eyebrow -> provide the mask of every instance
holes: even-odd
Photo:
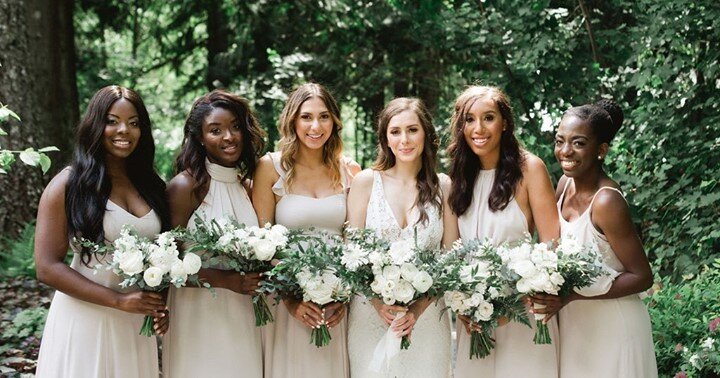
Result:
[[[119,116],[111,113],[108,113],[108,116],[112,116],[116,118],[120,118]],[[129,119],[135,118],[139,118],[138,114],[134,115],[128,118],[131,118]]]
[[[219,125],[222,123],[218,122],[211,122],[206,124],[209,126],[215,125]],[[230,122],[230,124],[233,124],[238,123],[237,119],[235,118],[233,118]]]

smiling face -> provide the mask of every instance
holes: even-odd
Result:
[[[500,147],[502,134],[505,123],[497,104],[490,96],[485,96],[475,101],[465,115],[463,129],[464,137],[465,141],[470,148],[480,159],[483,163],[483,169],[494,169],[500,156]]]
[[[334,124],[331,114],[323,100],[318,97],[312,97],[304,102],[300,107],[298,114],[295,121],[295,131],[298,139],[302,146],[311,150],[321,149],[332,135]]]
[[[214,163],[229,167],[235,167],[242,154],[242,148],[243,136],[240,124],[233,113],[223,108],[214,108],[205,118],[202,125],[202,133],[201,142],[204,146],[209,160]]]
[[[597,169],[600,165],[601,160],[607,152],[609,146],[605,143],[599,144],[597,138],[593,133],[589,122],[572,115],[568,115],[562,119],[555,137],[555,142],[554,153],[565,175],[569,177],[579,177],[588,172]]]
[[[122,98],[113,103],[109,110],[106,119],[103,137],[103,144],[106,154],[106,158],[117,158],[124,159],[131,155],[137,146],[141,135],[140,126],[140,120],[135,107],[131,102]]]
[[[420,161],[424,147],[425,133],[418,116],[413,110],[406,110],[391,118],[388,123],[387,134],[388,146],[395,156],[396,161],[407,162]]]

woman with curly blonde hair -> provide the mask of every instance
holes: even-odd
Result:
[[[300,86],[291,93],[280,116],[279,127],[281,136],[278,152],[269,153],[260,160],[255,176],[253,188],[253,202],[260,224],[270,223],[283,225],[293,229],[314,229],[340,235],[345,220],[346,208],[346,195],[353,175],[361,169],[358,164],[342,158],[342,144],[340,133],[342,127],[339,108],[334,98],[321,84],[308,83]],[[265,377],[348,377],[348,362],[346,344],[345,306],[340,303],[332,303],[323,310],[313,303],[284,298],[284,305],[277,308],[274,322],[265,331]],[[311,330],[324,321],[329,327],[333,342],[328,346],[318,349],[308,344]]]

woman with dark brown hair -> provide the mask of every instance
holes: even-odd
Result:
[[[420,99],[398,98],[391,101],[380,114],[378,124],[378,156],[373,167],[358,174],[353,181],[348,201],[348,222],[351,227],[373,229],[381,237],[391,242],[416,239],[417,244],[423,248],[437,249],[442,245],[448,248],[458,237],[457,220],[446,203],[451,186],[448,177],[436,172],[438,139],[428,111]],[[451,357],[450,324],[447,317],[440,318],[444,305],[432,305],[429,298],[418,300],[409,306],[387,305],[377,299],[369,300],[357,295],[350,304],[348,344],[352,377],[449,377],[451,373]],[[381,365],[381,371],[371,368],[375,347],[385,335],[390,326],[398,338],[408,335],[412,335],[412,346]]]
[[[165,195],[165,184],[154,170],[154,146],[149,115],[142,100],[136,92],[120,86],[110,86],[100,89],[90,100],[87,111],[78,125],[74,155],[71,164],[55,176],[45,189],[39,203],[35,239],[35,258],[38,280],[56,289],[44,329],[37,370],[37,377],[158,377],[157,339],[138,335],[145,315],[156,316],[156,332],[161,333],[166,329],[165,302],[160,294],[140,291],[135,287],[120,289],[121,278],[106,268],[111,262],[112,256],[92,253],[89,249],[80,246],[75,238],[83,238],[99,244],[110,243],[120,236],[121,227],[131,224],[140,235],[151,238],[169,228],[168,206]],[[70,267],[64,263],[69,247],[74,253]]]
[[[300,86],[290,94],[280,117],[279,126],[280,132],[279,151],[267,154],[260,161],[253,185],[253,201],[260,224],[271,223],[280,224],[292,229],[313,229],[339,235],[344,224],[346,211],[346,194],[353,176],[361,168],[355,163],[342,157],[342,149],[340,111],[336,102],[326,88],[318,84],[308,83]],[[346,338],[345,305],[336,302],[328,304],[323,311],[313,303],[284,297],[283,304],[276,308],[275,322],[265,327],[265,377],[343,378],[348,376]],[[311,329],[326,321],[333,341],[328,346],[317,348],[309,344]]]
[[[509,100],[499,88],[487,86],[471,86],[457,97],[451,122],[453,137],[449,150],[452,161],[450,173],[452,184],[449,202],[452,209],[458,216],[458,225],[461,238],[465,240],[490,238],[496,244],[521,240],[529,233],[537,232],[540,241],[549,241],[559,236],[558,216],[554,204],[552,185],[545,165],[538,157],[522,149],[514,135],[515,124]],[[553,318],[549,323],[553,341],[551,345],[534,345],[533,340],[534,330],[522,324],[513,322],[498,326],[494,331],[495,346],[490,355],[482,359],[470,360],[467,353],[457,353],[455,377],[556,377],[558,373],[558,339],[556,322]],[[477,326],[469,323],[467,318],[459,316],[461,326],[457,330],[458,350],[467,351],[470,329]]]
[[[256,163],[264,147],[264,134],[246,99],[222,90],[215,90],[195,101],[186,120],[182,148],[176,162],[176,175],[167,186],[172,227],[182,226],[192,230],[198,218],[209,221],[215,218],[229,216],[248,226],[258,226],[257,218],[250,199],[250,179],[255,171]],[[237,272],[221,263],[201,270],[199,275],[214,288],[215,294],[203,288],[184,287],[177,289],[171,288],[168,303],[170,307],[170,327],[163,344],[163,373],[169,377],[234,377],[241,373],[242,377],[263,377],[263,367],[261,329],[255,326],[252,298],[261,278],[258,272]]]

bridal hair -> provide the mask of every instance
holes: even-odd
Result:
[[[452,157],[450,172],[452,183],[449,204],[451,208],[458,216],[464,214],[472,202],[474,184],[479,172],[483,168],[480,159],[475,154],[465,140],[464,129],[466,116],[476,101],[481,99],[488,98],[495,102],[505,123],[500,142],[500,158],[496,167],[496,172],[490,195],[488,200],[490,209],[494,212],[505,209],[514,195],[516,187],[522,178],[522,168],[525,162],[525,156],[514,133],[515,124],[512,108],[508,97],[501,89],[491,86],[470,86],[458,96],[454,105],[454,112],[451,119],[452,135],[452,140],[448,150],[448,155]]]
[[[598,144],[606,143],[610,144],[622,124],[624,117],[622,110],[613,100],[603,99],[593,104],[589,104],[570,108],[564,113],[563,117],[572,116],[587,122],[598,141]]]
[[[151,131],[151,122],[146,108],[140,96],[133,90],[119,86],[113,85],[102,88],[91,98],[86,112],[77,127],[75,147],[65,196],[65,210],[68,223],[68,237],[71,241],[76,237],[81,237],[100,244],[105,242],[103,220],[111,190],[111,182],[105,163],[106,152],[102,141],[109,111],[113,104],[123,98],[133,104],[139,119],[140,136],[137,147],[125,160],[128,178],[141,196],[160,218],[163,231],[170,228],[169,212],[165,191],[165,183],[154,170],[154,160],[155,146]],[[84,264],[88,265],[92,254],[88,248],[81,248],[81,259]]]
[[[280,163],[282,168],[287,172],[285,180],[286,188],[290,188],[294,179],[294,166],[298,151],[300,142],[297,135],[295,126],[302,104],[309,99],[316,97],[322,100],[327,108],[333,121],[333,129],[329,138],[323,147],[323,163],[332,170],[332,186],[339,186],[341,181],[340,167],[343,145],[340,134],[342,127],[339,108],[334,98],[324,86],[314,83],[307,83],[300,86],[293,91],[286,102],[279,119],[279,127],[280,139],[278,143],[278,148],[281,153]]]
[[[240,169],[243,179],[248,179],[252,177],[257,166],[257,162],[263,151],[265,145],[264,138],[266,134],[261,128],[258,121],[249,104],[248,100],[240,96],[221,90],[215,90],[199,98],[194,102],[188,115],[184,127],[184,135],[181,150],[176,160],[175,172],[180,173],[187,169],[196,181],[192,193],[200,200],[201,193],[208,183],[210,179],[205,163],[207,152],[202,143],[203,134],[202,127],[205,120],[214,109],[223,109],[233,114],[240,127],[242,135],[242,149],[240,157],[236,163],[236,167]]]
[[[396,98],[388,103],[381,112],[378,119],[378,155],[373,166],[374,170],[384,171],[394,166],[396,162],[396,158],[388,145],[387,131],[390,120],[397,115],[405,111],[411,111],[417,115],[425,135],[424,146],[421,156],[422,164],[416,178],[416,186],[418,190],[418,196],[414,205],[419,210],[419,217],[417,223],[426,223],[429,219],[426,208],[434,205],[440,213],[442,211],[440,187],[436,169],[439,140],[432,122],[432,118],[423,102],[415,98]]]

